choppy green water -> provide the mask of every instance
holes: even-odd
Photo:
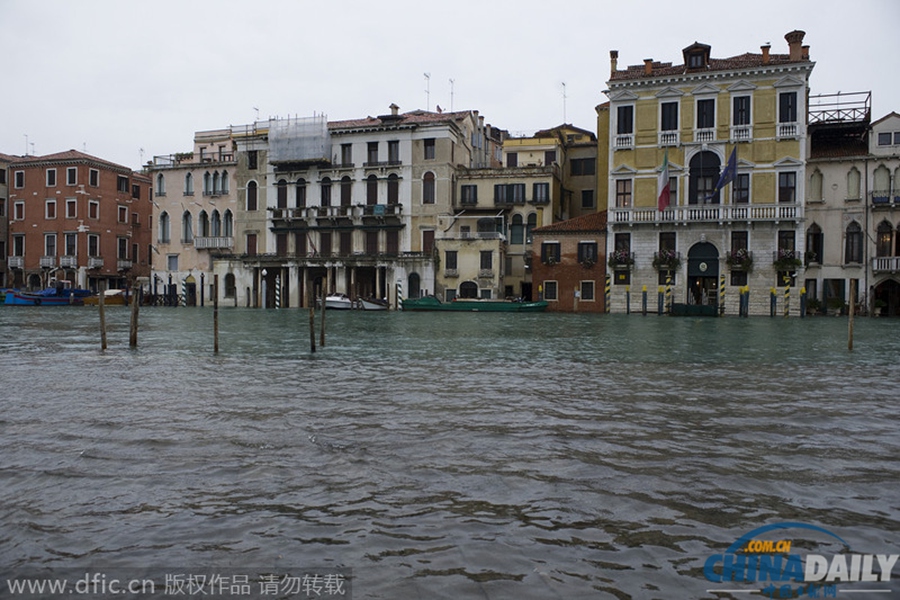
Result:
[[[309,354],[308,312],[221,309],[219,355],[212,354],[212,309],[143,308],[137,350],[128,349],[128,310],[108,308],[109,349],[101,353],[96,309],[0,307],[0,439],[2,443],[0,563],[21,577],[39,568],[230,570],[244,568],[265,572],[350,568],[354,598],[714,598],[702,565],[744,533],[769,522],[802,521],[836,532],[861,552],[900,553],[898,400],[900,388],[900,320],[857,319],[853,353],[847,351],[847,319],[688,319],[630,316],[327,313],[327,346]]]

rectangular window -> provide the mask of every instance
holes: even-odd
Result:
[[[320,240],[319,247],[319,252],[321,256],[332,256],[332,236],[331,232],[325,231],[321,231],[319,236]]]
[[[77,252],[77,233],[65,233],[65,256],[76,256]]]
[[[591,241],[578,242],[577,253],[578,263],[589,263],[594,264],[597,262],[598,254],[598,247],[597,242]]]
[[[545,281],[543,285],[544,289],[544,300],[551,301],[558,301],[558,286],[557,281]]]
[[[581,282],[580,288],[581,294],[581,301],[595,301],[595,281],[586,280]]]
[[[791,92],[783,92],[779,94],[779,123],[793,123],[797,121],[797,91]]]
[[[400,164],[400,142],[397,140],[388,141],[388,162],[393,165]]]
[[[13,235],[13,245],[12,249],[13,253],[12,255],[15,256],[20,257],[24,256],[25,250],[25,235]]]
[[[661,125],[660,129],[663,131],[673,131],[678,129],[678,102],[663,102],[661,105]]]
[[[493,270],[493,251],[489,250],[481,250],[480,253],[480,270]]]
[[[697,101],[697,120],[696,129],[709,129],[715,126],[715,99],[701,99]]]
[[[87,236],[88,246],[88,257],[100,257],[99,235],[94,234],[90,234]]]
[[[131,194],[133,199],[140,199],[140,185],[136,184],[132,184],[131,189]]]
[[[424,160],[434,160],[436,155],[435,144],[435,138],[424,139]]]
[[[57,173],[55,168],[48,168],[46,171],[46,187],[56,187],[56,177]]]
[[[592,209],[595,207],[594,196],[594,190],[582,190],[581,207],[584,209]]]
[[[128,260],[128,248],[129,250],[128,238],[122,237],[117,238],[117,260]]]
[[[128,210],[126,206],[118,206],[118,212],[117,210],[118,218],[118,223],[128,223]]]
[[[368,255],[372,256],[377,255],[379,251],[378,236],[378,231],[366,231],[366,246],[365,250]]]
[[[89,169],[89,185],[93,187],[99,187],[99,174],[100,176],[99,170],[95,169]]]
[[[248,233],[246,236],[246,252],[248,256],[255,256],[257,253],[257,235],[253,233]]]
[[[179,262],[178,259],[178,255],[167,255],[167,270],[172,271],[179,271],[178,266]],[[173,284],[169,287],[175,287],[178,284]]]
[[[348,166],[352,164],[352,144],[346,143],[341,145],[341,166]]]
[[[887,146],[891,145],[892,141],[892,134],[889,132],[883,132],[878,134],[878,146]]]
[[[256,170],[258,167],[258,150],[251,150],[247,152],[248,164],[248,170]]]
[[[556,153],[555,149],[550,151],[545,151],[544,161],[544,165],[550,165],[556,162]]]
[[[14,176],[14,188],[23,188],[25,185],[25,171],[15,171]]]
[[[25,205],[23,201],[14,202],[14,207],[13,216],[14,220],[24,220],[25,216],[24,215],[24,211]]]
[[[99,219],[99,202],[94,200],[90,200],[89,202],[88,219]]]
[[[123,193],[128,193],[129,189],[129,182],[127,177],[119,175],[117,178],[117,191]]]
[[[779,174],[779,185],[778,198],[780,203],[792,203],[796,201],[796,172],[783,172]]]
[[[617,134],[621,135],[632,134],[634,130],[634,106],[630,105],[617,107]]]
[[[56,219],[57,215],[57,210],[56,200],[52,199],[46,200],[45,211],[45,219]]]
[[[591,158],[584,158],[582,159],[572,159],[570,162],[570,174],[573,176],[588,176],[596,174],[595,159]]]
[[[630,207],[632,198],[632,181],[629,179],[616,180],[616,207]]]
[[[750,125],[750,96],[737,96],[733,98],[733,112],[732,117],[733,121],[733,125],[738,126]]]
[[[514,152],[509,152],[511,153],[507,153],[507,167],[518,167],[518,154]]]
[[[670,193],[669,194],[669,206],[678,206],[678,177],[670,177],[669,180]]]
[[[51,257],[55,257],[57,253],[56,245],[57,239],[56,234],[45,234],[45,251],[44,256]]]
[[[737,174],[732,187],[732,202],[735,204],[745,204],[749,203],[750,195],[750,175],[746,172]]]
[[[67,177],[66,184],[69,186],[73,186],[77,185],[77,167],[68,167],[67,170]]]
[[[379,144],[376,140],[376,142],[367,142],[367,163],[371,165],[378,165],[378,150]]]
[[[461,200],[462,204],[477,204],[477,185],[461,185]]]
[[[549,183],[533,183],[533,196],[532,200],[535,202],[539,202],[544,203],[549,202],[550,198],[550,187]]]
[[[561,254],[560,242],[542,242],[541,247],[541,261],[545,264],[555,264],[560,262]]]
[[[454,250],[446,250],[445,253],[445,269],[452,270],[456,270],[458,267],[458,251]]]
[[[340,234],[339,244],[340,246],[340,254],[343,256],[350,256],[352,253],[352,231],[341,231]]]

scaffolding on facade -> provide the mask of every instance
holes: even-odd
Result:
[[[331,153],[331,140],[327,122],[327,118],[324,114],[311,117],[279,119],[270,120],[268,133],[269,141],[269,159],[272,164],[280,165],[295,163],[317,163],[330,161]]]

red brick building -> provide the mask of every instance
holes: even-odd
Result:
[[[7,218],[9,224],[7,245],[8,285],[23,289],[41,289],[54,280],[69,280],[74,286],[97,290],[102,280],[108,288],[126,287],[136,278],[149,276],[151,182],[149,178],[128,168],[74,150],[42,156],[14,157],[9,166]]]
[[[605,291],[606,267],[605,253],[607,232],[607,212],[589,214],[533,229],[532,281],[538,297],[550,302],[547,310],[561,312],[582,312],[605,313]]]

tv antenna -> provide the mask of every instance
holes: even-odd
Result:
[[[563,123],[566,124],[566,101],[567,97],[566,90],[566,82],[561,83],[562,88],[563,110]]]
[[[426,111],[430,111],[430,73],[426,72],[424,75],[426,83],[426,87],[425,91],[426,95]]]
[[[455,83],[454,79],[450,78],[449,80],[450,86],[450,112],[453,112],[454,108],[454,83]]]

